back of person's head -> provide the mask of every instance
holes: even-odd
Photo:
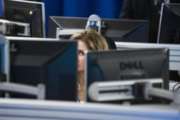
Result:
[[[88,49],[89,50],[93,51],[96,50],[107,50],[109,49],[108,44],[106,40],[101,34],[94,30],[85,30],[85,31],[78,33],[77,33],[73,35],[72,35],[71,39],[73,39],[77,41],[81,41],[84,42]]]

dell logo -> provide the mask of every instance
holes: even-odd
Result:
[[[141,61],[129,61],[125,62],[120,62],[119,64],[120,70],[134,69],[144,69],[144,68]]]

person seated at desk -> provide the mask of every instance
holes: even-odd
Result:
[[[85,88],[84,73],[85,59],[85,55],[88,51],[92,51],[107,50],[109,49],[108,44],[106,40],[101,34],[94,30],[85,30],[85,31],[78,33],[74,33],[76,34],[72,35],[71,39],[76,40],[78,43],[78,85],[77,83],[79,101],[82,102],[85,100]]]

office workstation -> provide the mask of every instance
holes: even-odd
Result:
[[[3,6],[3,16],[0,20],[0,73],[0,108],[0,118],[6,120],[17,119],[40,120],[45,119],[49,120],[62,119],[108,119],[142,119],[159,120],[163,119],[170,120],[180,119],[180,83],[180,67],[179,24],[180,4],[176,3],[163,3],[162,8],[160,13],[158,31],[155,43],[150,43],[150,21],[146,19],[128,19],[113,17],[105,17],[94,13],[90,13],[86,16],[80,16],[52,14],[48,15],[47,8],[52,4],[47,4],[46,0],[37,1],[23,0],[2,0]],[[84,99],[82,102],[79,96],[79,67],[79,41],[72,37],[75,33],[80,33],[90,29],[94,30],[99,34],[103,36],[107,42],[109,49],[105,50],[94,50],[83,53],[84,57],[83,75],[84,81],[83,85]],[[172,72],[177,74],[172,79]]]

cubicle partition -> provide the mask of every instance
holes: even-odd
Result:
[[[88,103],[83,104],[70,102],[57,102],[43,101],[21,100],[13,100],[1,99],[0,102],[0,119],[3,120],[117,120],[169,120],[176,120],[180,119],[180,113],[178,109],[176,109],[178,106],[175,108],[171,106],[120,106],[96,104],[92,104]]]

